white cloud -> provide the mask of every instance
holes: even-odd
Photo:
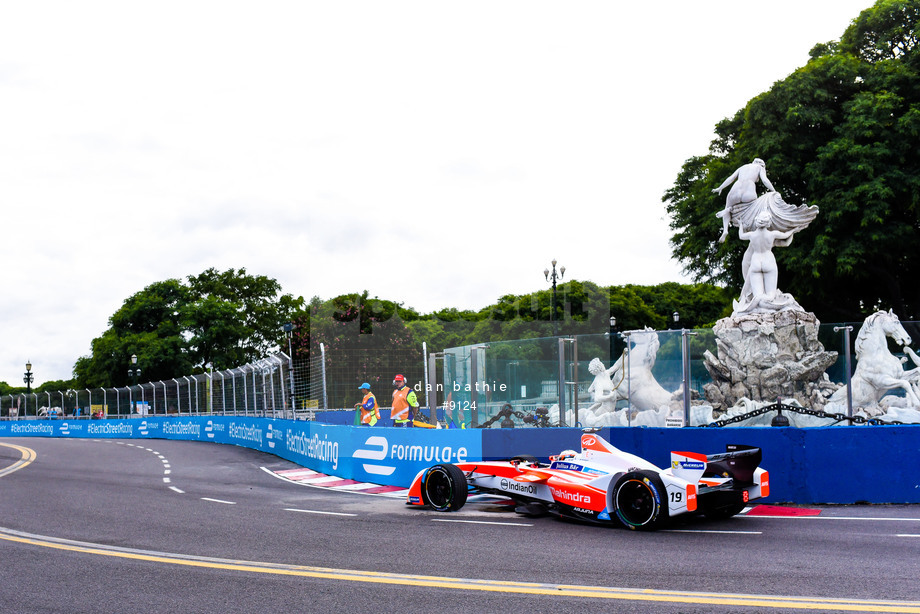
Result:
[[[26,359],[33,361],[37,381],[68,378],[75,359],[85,354],[124,299],[155,281],[233,267],[275,277],[289,294],[327,297],[363,289],[427,312],[449,306],[477,309],[504,295],[545,288],[542,270],[555,256],[573,278],[609,284],[685,281],[670,256],[668,222],[660,199],[686,158],[707,151],[714,124],[806,62],[810,47],[837,37],[870,1],[738,3],[732,1],[628,3],[602,2],[306,2],[79,2],[8,3],[0,27],[0,199],[4,204],[0,313],[3,325],[0,379],[16,385]]]

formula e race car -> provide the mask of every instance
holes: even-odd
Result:
[[[407,504],[429,507],[437,511],[456,511],[463,507],[469,494],[488,493],[506,497],[516,504],[516,511],[528,515],[551,514],[601,524],[621,524],[631,529],[650,530],[660,527],[670,518],[684,514],[702,514],[709,518],[727,518],[741,512],[749,502],[769,495],[769,472],[759,467],[762,455],[760,447],[729,445],[725,453],[708,455],[689,452],[671,452],[671,466],[664,470],[637,456],[620,450],[593,432],[581,435],[581,451],[567,450],[550,459],[550,464],[540,463],[534,457],[519,456],[507,461],[490,461],[435,465],[422,471],[415,477],[407,496]]]

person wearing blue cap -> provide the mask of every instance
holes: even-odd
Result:
[[[374,426],[380,417],[379,407],[375,395],[371,392],[370,385],[365,382],[358,389],[365,392],[362,402],[354,406],[360,411],[360,426]]]

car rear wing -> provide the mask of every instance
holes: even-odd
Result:
[[[729,477],[737,484],[754,484],[754,473],[761,463],[762,457],[762,449],[758,447],[735,444],[728,444],[726,448],[726,453],[707,455],[703,477]]]

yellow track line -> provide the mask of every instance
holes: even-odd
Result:
[[[0,469],[0,477],[5,476],[25,467],[33,462],[37,458],[37,453],[32,449],[12,444],[0,442],[0,446],[2,446],[14,449],[20,452],[22,456],[20,460],[17,461],[10,466],[2,469]]]
[[[81,553],[193,567],[382,584],[532,595],[551,595],[563,597],[584,597],[588,598],[752,607],[784,608],[794,610],[807,610],[865,612],[920,613],[920,602],[860,600],[810,598],[806,597],[709,593],[516,582],[399,574],[234,560],[130,549],[30,534],[0,527],[0,540]]]

